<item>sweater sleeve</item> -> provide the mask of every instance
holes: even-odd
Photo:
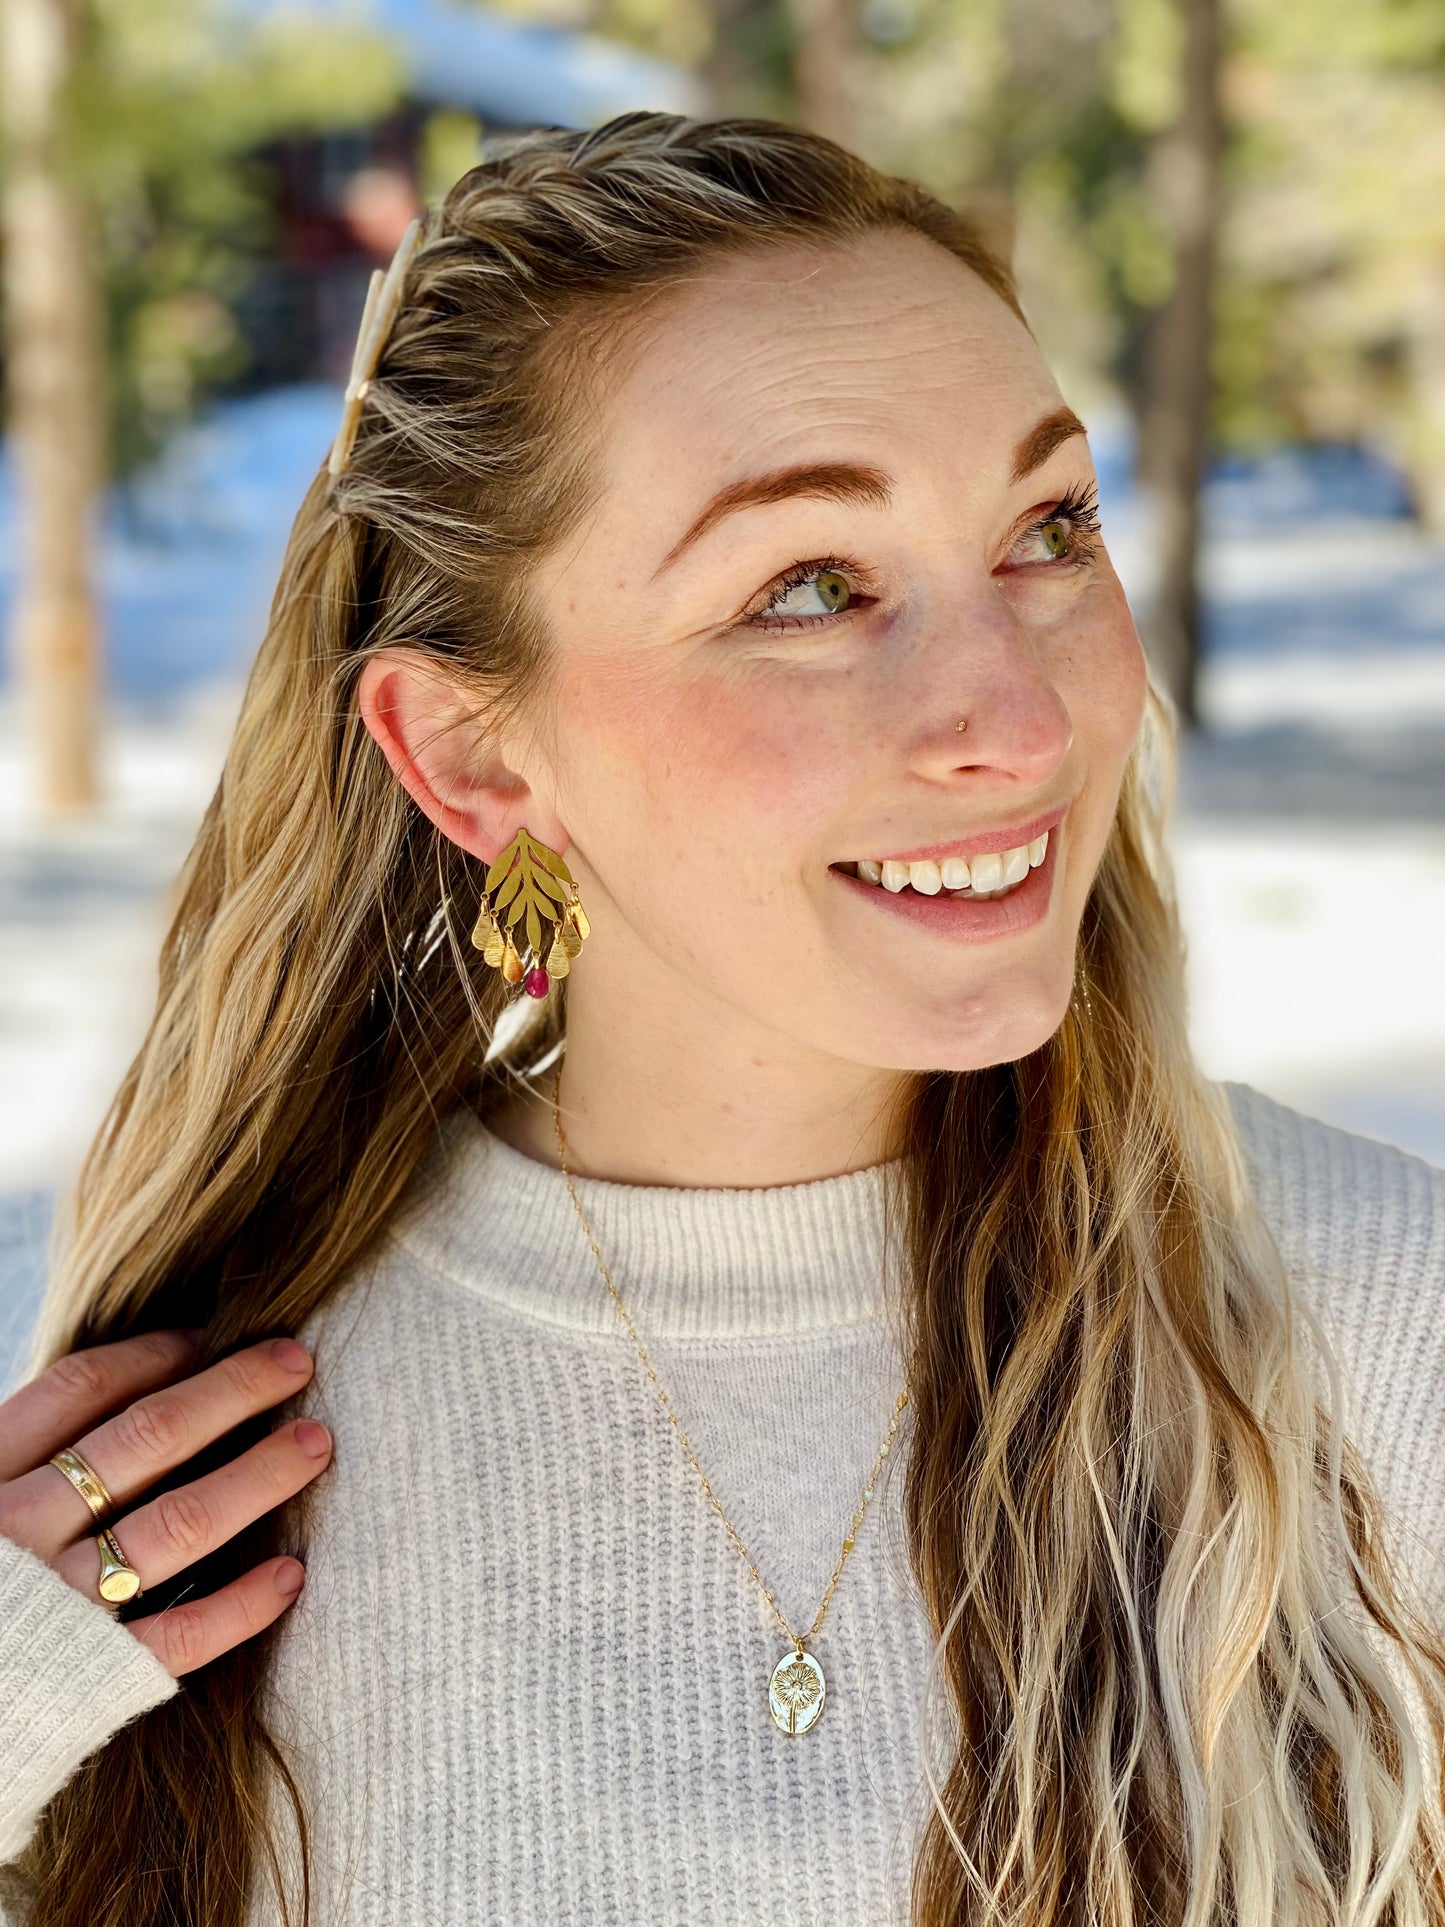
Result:
[[[43,1809],[86,1758],[129,1721],[176,1694],[181,1682],[97,1600],[89,1600],[29,1549],[0,1534],[0,1922],[24,1921],[24,1881],[11,1863],[30,1840]]]
[[[1313,1120],[1245,1085],[1226,1084],[1255,1197],[1276,1239],[1292,1283],[1321,1320],[1342,1368],[1345,1426],[1361,1447],[1393,1527],[1392,1551],[1419,1588],[1429,1616],[1445,1632],[1445,1171],[1395,1146]]]

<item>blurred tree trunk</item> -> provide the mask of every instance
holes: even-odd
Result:
[[[992,246],[1006,259],[1013,260],[1018,230],[1018,199],[1021,180],[1033,161],[1056,154],[1087,123],[1106,91],[1105,68],[1116,27],[1117,0],[1074,0],[1063,10],[1051,0],[1008,0],[999,17],[1003,55],[999,80],[979,127],[987,159],[968,196],[968,209]]]
[[[100,679],[100,627],[91,571],[92,523],[103,462],[101,419],[102,343],[101,299],[86,198],[66,166],[65,91],[82,25],[78,0],[0,0],[0,52],[6,149],[3,200],[7,432],[17,479],[19,565],[10,641],[25,737],[35,761],[41,807],[56,815],[88,807],[97,800],[96,746]]]
[[[1408,361],[1417,407],[1413,434],[1407,444],[1402,463],[1408,475],[1411,493],[1421,522],[1434,533],[1445,537],[1445,260],[1436,261],[1417,300],[1408,327]]]
[[[1149,159],[1149,181],[1169,236],[1173,262],[1173,290],[1151,321],[1146,348],[1138,475],[1153,497],[1158,516],[1155,550],[1158,578],[1143,624],[1145,640],[1161,680],[1173,695],[1184,724],[1198,724],[1197,683],[1201,617],[1198,572],[1202,484],[1208,451],[1211,401],[1212,298],[1216,259],[1224,130],[1220,86],[1222,27],[1221,0],[1178,0],[1182,31],[1179,111],[1174,124],[1159,136]]]
[[[786,0],[792,40],[791,80],[797,120],[802,126],[857,151],[858,126],[865,67],[863,42],[858,19],[858,0]]]

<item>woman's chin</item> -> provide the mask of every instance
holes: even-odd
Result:
[[[1072,971],[1068,972],[1060,989],[1052,972],[1042,981],[1026,977],[948,1000],[936,997],[915,1009],[911,1023],[905,1016],[904,1001],[895,992],[860,1017],[854,1034],[872,1038],[867,1058],[882,1068],[913,1071],[972,1071],[1023,1058],[1043,1047],[1063,1023],[1072,993]]]

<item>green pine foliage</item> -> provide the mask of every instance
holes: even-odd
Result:
[[[361,126],[390,110],[401,92],[402,72],[395,48],[373,35],[284,15],[245,24],[218,0],[89,0],[69,104],[69,160],[86,185],[94,219],[94,247],[105,294],[110,463],[122,479],[156,453],[170,431],[217,385],[244,375],[248,355],[236,312],[256,267],[276,246],[273,185],[254,155],[266,142],[284,132]]]

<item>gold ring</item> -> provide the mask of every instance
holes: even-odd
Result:
[[[94,1535],[101,1554],[101,1568],[98,1580],[98,1589],[102,1599],[111,1604],[119,1604],[134,1598],[141,1592],[140,1576],[129,1562],[110,1528],[106,1527]]]
[[[86,1501],[97,1521],[103,1524],[116,1510],[115,1503],[100,1477],[82,1456],[72,1448],[64,1448],[50,1458],[49,1462],[62,1472]]]

